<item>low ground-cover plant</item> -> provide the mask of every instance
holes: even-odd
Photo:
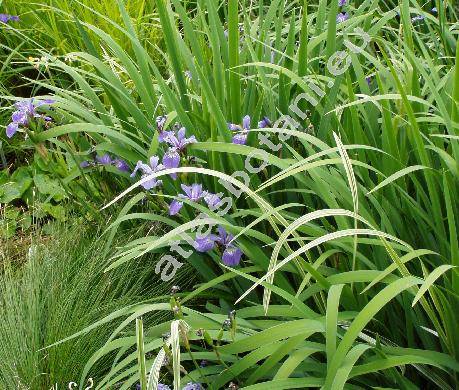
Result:
[[[133,46],[130,54],[111,35],[83,20],[76,22],[87,51],[72,53],[84,65],[80,69],[58,59],[49,66],[68,73],[78,87],[78,94],[53,86],[57,106],[67,122],[36,135],[36,142],[60,140],[73,133],[89,140],[108,163],[122,158],[132,172],[131,187],[126,176],[122,182],[127,188],[108,205],[128,200],[110,228],[111,234],[128,220],[149,220],[166,229],[139,237],[120,249],[105,270],[110,274],[150,252],[162,254],[153,271],[170,282],[186,260],[202,280],[195,292],[174,292],[171,300],[128,307],[94,324],[99,326],[120,317],[123,321],[83,369],[80,384],[97,371],[96,361],[117,351],[110,372],[95,385],[102,389],[110,386],[156,388],[159,382],[175,387],[238,388],[292,388],[323,387],[327,389],[380,387],[421,388],[428,386],[445,389],[457,387],[459,340],[456,330],[458,289],[457,187],[459,72],[455,65],[457,17],[451,5],[436,2],[436,9],[405,0],[400,5],[320,1],[315,4],[280,1],[251,3],[199,1],[187,8],[179,1],[157,0],[157,9],[164,35],[167,71],[162,73],[138,37],[122,1],[118,1],[123,25],[104,19]],[[69,178],[90,176],[95,162],[84,157],[76,144],[60,143],[79,163],[69,168]],[[139,320],[148,313],[171,312],[176,318],[151,327]],[[103,57],[95,48],[103,46],[112,57]],[[346,54],[336,65],[336,53]],[[124,332],[136,321],[136,331]],[[86,335],[88,327],[74,336]]]

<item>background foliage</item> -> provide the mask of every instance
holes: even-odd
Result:
[[[145,388],[155,388],[158,380],[181,388],[190,380],[211,388],[293,388],[322,387],[329,389],[382,387],[410,389],[428,386],[444,389],[457,387],[459,363],[458,312],[458,151],[459,51],[457,43],[457,11],[450,2],[370,2],[350,2],[341,8],[336,2],[267,2],[157,1],[155,10],[158,20],[147,15],[145,23],[160,23],[163,42],[153,49],[154,39],[138,26],[144,19],[133,16],[132,9],[147,9],[117,0],[118,10],[96,16],[103,24],[82,12],[74,21],[66,4],[48,15],[62,15],[77,46],[67,45],[33,81],[13,61],[26,57],[15,49],[23,34],[4,28],[9,37],[5,49],[7,81],[13,75],[27,81],[34,93],[56,98],[54,126],[36,134],[31,148],[46,148],[62,169],[53,171],[68,187],[68,199],[76,199],[93,216],[102,203],[121,204],[117,219],[108,227],[109,241],[137,222],[153,223],[156,229],[138,234],[117,250],[104,267],[108,273],[125,270],[148,253],[170,253],[169,243],[185,232],[192,234],[193,219],[203,210],[234,235],[245,256],[238,268],[227,268],[216,251],[194,254],[186,260],[198,278],[198,289],[185,289],[167,299],[125,307],[75,334],[62,345],[90,334],[94,326],[112,325],[110,338],[100,335],[95,352],[81,372],[81,383],[96,372],[100,389],[117,384],[126,389],[140,381]],[[166,152],[158,137],[155,118],[167,113],[169,123],[179,122],[200,141],[188,147],[180,169],[154,174],[163,180],[162,190],[144,192],[137,181],[111,167],[80,168],[79,163],[96,153],[107,153],[125,159],[130,166]],[[226,215],[220,217],[199,203],[189,202],[178,216],[168,216],[166,204],[181,191],[179,184],[202,183],[207,191],[229,195],[218,179],[230,181],[243,192]],[[256,123],[266,116],[273,122],[283,114],[293,115],[289,106],[301,92],[314,93],[313,82],[325,92],[316,106],[301,100],[300,108],[308,112],[299,129],[282,131],[292,136],[287,142],[278,136],[279,129],[257,129]],[[344,38],[358,44],[353,28],[361,27],[371,36],[371,44],[361,53],[349,53],[351,65],[345,73],[335,78],[324,65],[337,50],[345,50]],[[229,175],[243,168],[247,155],[264,150],[270,166],[250,177],[250,186]],[[228,123],[240,124],[247,113],[253,120],[246,145],[232,144]],[[261,131],[283,147],[274,153],[259,142]],[[153,325],[139,321],[172,311],[175,317]],[[100,359],[113,361],[109,372],[97,370]],[[349,19],[338,24],[337,13],[346,12]],[[172,172],[180,174],[176,181],[166,175]],[[81,182],[81,194],[71,188]]]

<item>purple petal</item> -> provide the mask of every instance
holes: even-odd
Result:
[[[158,137],[158,140],[160,143],[169,142],[170,137],[174,136],[174,132],[172,131],[161,131]]]
[[[195,240],[194,245],[195,249],[199,252],[208,252],[214,249],[215,246],[216,236],[211,234],[203,237],[197,237]]]
[[[340,23],[345,21],[349,19],[349,14],[345,12],[343,13],[339,13],[336,18],[337,23]]]
[[[178,152],[175,149],[171,148],[164,154],[162,163],[166,169],[178,168],[180,164],[180,156]],[[175,180],[177,176],[176,172],[169,175]]]
[[[177,134],[177,139],[180,141],[184,139],[185,137],[186,132],[186,128],[185,127],[181,127],[178,131]]]
[[[194,135],[190,136],[188,139],[187,137],[184,141],[186,142],[187,146],[188,144],[197,143],[197,140],[195,136]]]
[[[79,166],[84,169],[84,168],[88,168],[91,165],[90,162],[85,160],[86,161],[82,161]]]
[[[245,115],[247,116],[244,116],[243,121],[243,128],[247,130],[251,129],[250,128],[251,119],[249,115]]]
[[[12,121],[24,126],[26,126],[28,123],[28,116],[26,112],[18,110],[18,111],[13,112],[12,116],[11,117]]]
[[[154,171],[158,170],[159,157],[155,155],[150,157],[149,161],[151,169]]]
[[[263,128],[270,127],[271,125],[271,121],[265,115],[262,120],[258,122],[258,128]]]
[[[173,216],[174,215],[175,215],[180,211],[183,206],[183,202],[177,201],[178,200],[173,200],[170,205],[169,208],[169,215]]]
[[[188,382],[183,388],[182,390],[204,390],[201,384],[199,383],[192,382]]]
[[[177,146],[179,150],[183,150],[185,149],[187,145],[194,143],[198,142],[197,141],[194,135],[193,136],[179,140],[178,146]]]
[[[121,159],[118,158],[113,161],[113,165],[121,171],[124,172],[129,172],[130,170],[130,168],[128,164],[122,159]]]
[[[96,161],[101,164],[104,165],[110,165],[112,162],[112,160],[109,154],[105,153],[107,154],[105,154],[101,156],[96,156]]]
[[[192,186],[188,186],[184,184],[181,184],[181,187],[184,192],[186,196],[186,198],[191,199],[191,192]]]
[[[184,148],[181,141],[179,141],[175,134],[173,136],[169,137],[168,142],[167,142],[170,147],[179,150],[183,150]]]
[[[32,99],[23,99],[25,100],[16,101],[18,102],[14,103],[14,108],[15,106],[18,110],[22,110],[23,111],[28,109],[30,105],[31,101],[30,100]]]
[[[138,161],[133,171],[130,176],[133,178],[139,169],[143,174],[148,174],[146,175],[153,173],[153,172],[152,168],[148,165],[142,162],[143,161]]]
[[[191,195],[190,199],[194,201],[198,201],[200,198],[204,196],[201,184],[196,184],[196,183],[192,185],[191,191]]]
[[[14,15],[2,14],[0,14],[0,22],[4,23],[8,23],[10,21],[19,21],[19,17]]]
[[[146,190],[154,189],[155,188],[162,185],[162,180],[158,180],[155,178],[151,178],[153,179],[148,180],[140,185]],[[143,179],[149,176],[147,175],[142,175],[142,179]]]
[[[207,194],[202,191],[202,185],[200,184],[195,183],[190,186],[187,186],[184,184],[181,185],[182,190],[185,192],[186,196],[183,196],[189,200],[197,202],[198,201]]]
[[[218,232],[219,238],[218,242],[222,245],[226,247],[228,246],[233,239],[235,237],[231,234],[227,233],[225,229],[221,226],[218,226],[217,230]]]
[[[208,206],[211,210],[215,210],[217,206],[221,203],[221,199],[218,195],[210,193],[207,193],[204,197],[204,199]]]
[[[222,260],[225,265],[230,266],[235,266],[239,264],[241,259],[242,253],[242,252],[239,248],[232,246],[228,246],[225,250],[222,256]]]
[[[235,144],[245,145],[247,141],[247,133],[241,133],[234,135],[232,139],[232,143]]]
[[[51,99],[44,99],[42,100],[38,100],[34,103],[32,103],[35,107],[39,107],[45,105],[50,105],[55,103],[55,100]]]
[[[339,6],[342,7],[345,5],[346,5],[347,1],[348,0],[339,0],[338,3]]]
[[[227,235],[227,233],[223,226],[220,225],[217,227],[217,231],[219,235],[222,239],[225,239]]]
[[[243,129],[238,125],[232,123],[228,123],[228,129],[232,131],[238,131]]]
[[[19,126],[18,127],[18,123],[14,122],[11,122],[6,128],[6,134],[8,138],[9,138],[13,137],[18,130]]]

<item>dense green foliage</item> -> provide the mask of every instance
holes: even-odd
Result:
[[[129,388],[139,382],[142,388],[156,388],[158,381],[180,389],[188,382],[200,382],[207,388],[279,389],[321,387],[325,389],[420,388],[452,389],[459,387],[459,269],[458,213],[459,209],[459,75],[458,14],[451,3],[437,1],[421,6],[417,1],[383,2],[359,1],[340,6],[337,1],[199,1],[159,0],[154,2],[163,41],[158,47],[139,25],[143,18],[132,18],[132,4],[117,0],[116,16],[98,14],[103,26],[84,13],[71,20],[67,4],[45,15],[68,18],[69,35],[79,42],[70,62],[56,55],[33,82],[14,61],[21,56],[17,39],[21,36],[28,48],[33,39],[8,27],[1,34],[11,34],[4,48],[6,87],[12,77],[27,81],[35,95],[54,99],[51,124],[46,127],[21,129],[14,137],[19,147],[48,152],[53,170],[67,191],[67,199],[85,205],[83,210],[97,220],[99,205],[118,215],[106,228],[110,241],[137,223],[153,224],[154,229],[140,232],[96,268],[110,275],[128,269],[151,253],[178,256],[175,241],[192,254],[179,260],[191,267],[199,285],[159,300],[146,295],[140,304],[124,307],[84,328],[83,322],[71,325],[76,334],[58,342],[57,348],[93,334],[94,326],[110,330],[110,336],[100,333],[77,383],[85,383],[88,377],[98,377],[96,388]],[[180,167],[162,170],[144,168],[141,182],[111,164],[94,163],[105,154],[124,160],[132,169],[141,161],[170,153],[159,135],[161,129],[173,130],[176,121],[198,140],[180,151]],[[218,224],[235,236],[232,243],[244,253],[236,268],[222,260],[224,247],[198,253],[192,241],[200,238],[195,228],[208,226],[210,221],[197,217],[202,211]],[[205,203],[179,197],[182,185],[196,184],[231,201],[227,213],[220,213]],[[333,74],[328,63],[340,50],[347,55],[343,74]],[[252,120],[245,144],[231,142],[247,114]],[[174,200],[185,203],[179,213],[168,213],[168,203]],[[290,115],[294,127],[273,126],[284,115]],[[145,185],[161,178],[162,186],[145,191]],[[144,266],[158,275],[161,262]],[[109,373],[98,366],[108,360],[112,363]],[[155,121],[158,115],[167,115],[166,123]],[[163,285],[181,284],[177,277]],[[301,93],[308,93],[310,98],[297,100]],[[3,100],[13,101],[11,91]],[[258,124],[266,116],[271,123]]]

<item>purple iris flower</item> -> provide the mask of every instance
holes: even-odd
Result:
[[[226,232],[226,231],[222,226],[217,227],[218,233],[217,243],[225,248],[222,256],[222,260],[225,265],[230,266],[235,266],[239,264],[242,256],[242,252],[239,248],[232,244],[232,240],[235,239],[233,235]]]
[[[242,128],[241,126],[236,124],[230,123],[228,125],[229,130],[233,131],[234,132],[238,131],[238,133],[233,136],[232,141],[233,144],[238,144],[245,145],[247,141],[248,133],[250,129],[250,127],[251,119],[249,115],[245,115],[242,122]]]
[[[202,185],[196,183],[189,186],[181,183],[181,187],[185,194],[179,194],[179,197],[183,199],[187,199],[193,202],[198,202],[202,198],[204,198],[207,194],[207,192],[202,190]],[[180,211],[183,206],[183,202],[177,200],[173,200],[169,207],[169,215],[176,215]]]
[[[129,172],[130,170],[130,168],[126,161],[122,159],[118,158],[116,158],[116,159],[112,161],[112,164],[121,171],[124,172]]]
[[[167,143],[170,147],[175,148],[179,152],[184,151],[189,144],[196,143],[197,141],[194,135],[188,138],[185,137],[186,133],[185,127],[181,127],[177,132],[173,131],[165,131],[161,132],[159,138],[159,142],[163,142]]]
[[[112,160],[109,154],[107,153],[103,154],[105,155],[100,156],[96,156],[96,158],[95,158],[98,163],[102,165],[110,165],[112,164]]]
[[[218,237],[212,234],[207,235],[199,237],[196,237],[194,244],[195,249],[199,252],[208,252],[214,249],[216,241],[217,241]]]
[[[265,115],[258,123],[258,128],[266,128],[271,126],[272,125],[270,120]]]
[[[214,249],[216,244],[223,249],[222,260],[223,263],[228,266],[235,266],[239,264],[243,253],[239,248],[232,244],[234,237],[232,234],[227,233],[223,227],[219,226],[217,229],[218,231],[218,235],[210,234],[203,236],[197,236],[194,242],[194,248],[199,252],[208,252]]]
[[[201,384],[199,383],[189,382],[184,386],[182,390],[204,390]]]
[[[87,168],[91,166],[92,164],[88,161],[84,160],[86,161],[82,161],[80,164],[80,167],[84,169],[85,168]]]
[[[7,138],[11,138],[19,130],[19,126],[23,126],[25,127],[29,125],[29,121],[34,118],[42,118],[48,121],[52,119],[41,114],[37,113],[36,109],[41,106],[46,105],[53,104],[54,100],[47,99],[40,101],[35,101],[33,98],[20,101],[14,104],[16,111],[13,112],[11,118],[11,123],[7,126],[6,131]]]
[[[10,21],[19,21],[19,16],[4,14],[0,14],[0,22],[5,24],[9,22]]]
[[[341,7],[345,6],[347,2],[347,0],[338,0],[338,5]]]
[[[29,98],[31,99],[26,99],[18,102],[14,104],[14,105],[18,111],[22,111],[26,113],[30,116],[39,117],[41,117],[41,115],[36,113],[36,108],[37,108],[44,105],[50,105],[55,103],[55,100],[49,99],[40,100],[36,100],[33,98]]]
[[[369,86],[370,86],[372,79],[369,75],[368,77],[365,78],[367,79],[365,79],[368,85]]]
[[[131,174],[131,178],[135,176],[139,169],[142,173],[142,179],[154,173],[164,169],[164,166],[161,164],[159,164],[159,157],[157,156],[150,157],[149,166],[141,161],[137,162],[136,166]],[[145,190],[149,190],[157,187],[162,185],[162,180],[158,180],[155,178],[153,178],[142,184],[142,186]]]
[[[344,22],[349,19],[349,14],[346,12],[342,12],[344,13],[338,13],[337,17],[336,18],[336,22],[339,23]]]
[[[178,168],[180,164],[180,155],[176,149],[174,148],[169,148],[169,149],[163,156],[162,165],[167,169]],[[175,180],[177,177],[177,173],[173,173],[169,175]]]

